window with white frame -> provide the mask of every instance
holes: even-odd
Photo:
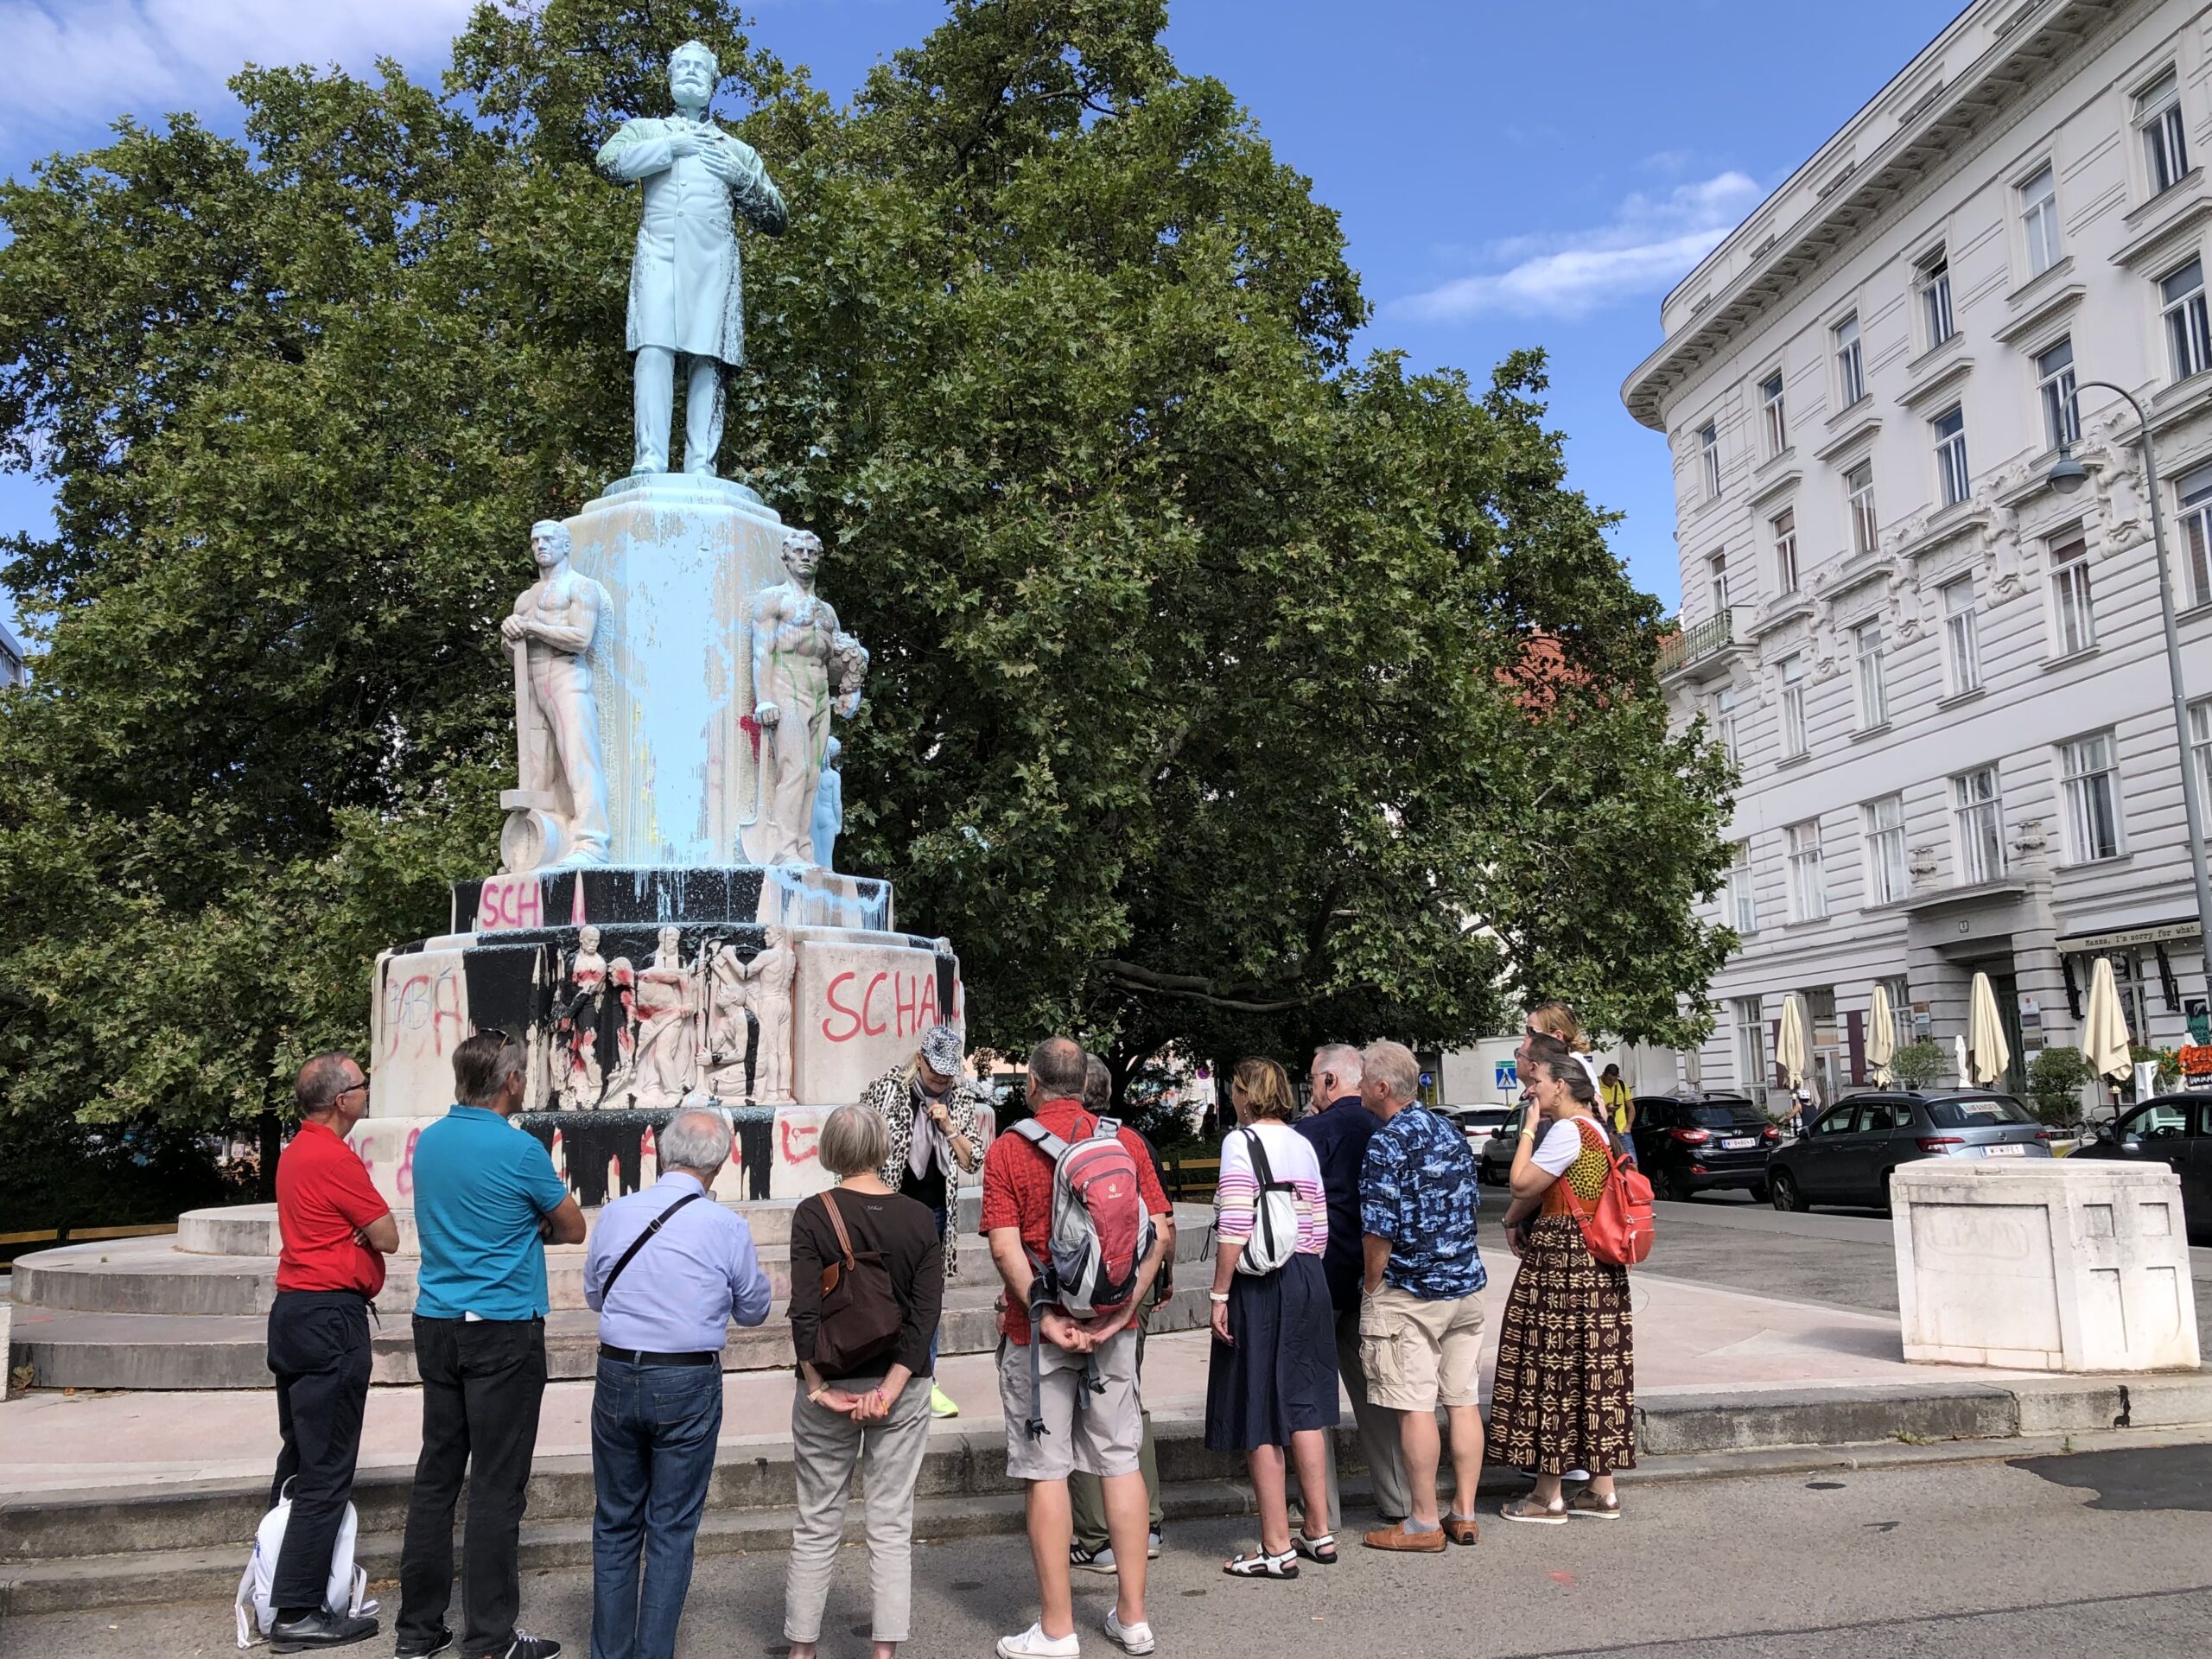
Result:
[[[2114,991],[2128,1030],[2137,1041],[2141,1041],[2147,1030],[2147,1008],[2145,982],[2139,975],[2136,952],[2130,948],[2104,952],[2112,965],[2114,977]]]
[[[2037,276],[2053,266],[2062,255],[2053,167],[2048,162],[2018,188],[2029,275]]]
[[[1930,422],[1939,477],[1941,496],[1944,505],[1955,505],[1967,499],[1971,493],[1962,406],[1954,406]]]
[[[1713,702],[1713,717],[1716,738],[1731,764],[1740,765],[1742,760],[1739,728],[1739,696],[1733,685],[1723,685],[1714,692]]]
[[[1780,734],[1783,759],[1804,755],[1808,747],[1805,696],[1805,662],[1802,654],[1793,654],[1782,659],[1778,666],[1781,683]]]
[[[1718,615],[1726,612],[1729,605],[1726,559],[1724,549],[1708,556],[1707,561],[1708,594],[1713,614]]]
[[[1732,848],[1732,860],[1726,874],[1727,923],[1740,935],[1748,936],[1758,931],[1758,912],[1748,842],[1738,842]]]
[[[2071,862],[2085,863],[2118,857],[2121,850],[2121,813],[2113,734],[2107,731],[2086,736],[2059,746],[2067,827],[2068,851]]]
[[[2189,172],[2184,126],[2177,75],[2170,70],[2136,98],[2136,124],[2142,141],[2148,182],[2153,195],[2169,189]]]
[[[1980,687],[1978,623],[1974,579],[1968,575],[1945,584],[1940,591],[1944,612],[1944,642],[1948,694],[1958,696]]]
[[[1854,404],[1866,396],[1863,353],[1859,320],[1854,313],[1834,326],[1832,334],[1838,384],[1839,409]]]
[[[1767,1031],[1761,997],[1751,996],[1732,999],[1734,1044],[1738,1087],[1746,1090],[1759,1090],[1770,1085],[1771,1079]]]
[[[1913,1018],[1909,982],[1904,976],[1883,978],[1879,982],[1887,990],[1891,1015],[1893,1041],[1898,1047],[1914,1040]]]
[[[1997,766],[1990,766],[1957,775],[1951,779],[1955,843],[1959,885],[1970,887],[1994,881],[2005,875],[2007,866],[1999,774]]]
[[[1872,465],[1871,461],[1860,462],[1847,470],[1844,478],[1852,534],[1852,551],[1857,555],[1874,552],[1878,542],[1878,523],[1876,512]]]
[[[2058,450],[2079,442],[2080,431],[2074,356],[2070,337],[2062,340],[2035,357],[2035,367],[2048,447]]]
[[[1919,296],[1926,348],[1931,349],[1950,339],[1955,333],[1947,252],[1940,248],[1919,262],[1915,270],[1915,285]]]
[[[2176,486],[2179,501],[2182,550],[2190,604],[2195,606],[2212,603],[2212,466],[2207,466],[2183,476]]]
[[[2212,699],[2204,699],[2190,706],[2189,715],[2194,779],[2198,796],[2201,817],[2212,823]]]
[[[2201,258],[2192,259],[2159,282],[2161,313],[2169,347],[2170,366],[2175,381],[2186,379],[2212,366],[2212,317],[2208,313]]]
[[[1789,886],[1790,919],[1798,923],[1822,919],[1828,914],[1820,821],[1815,819],[1786,826],[1783,833]]]
[[[1908,887],[1904,810],[1901,794],[1891,794],[1865,805],[1863,832],[1868,905],[1886,905],[1906,897]]]
[[[1710,501],[1720,493],[1720,461],[1717,423],[1708,421],[1700,429],[1699,440],[1704,499]]]
[[[1788,427],[1783,375],[1777,369],[1762,382],[1760,392],[1766,451],[1769,459],[1777,456],[1789,448]]]
[[[2050,550],[2049,598],[2053,651],[2060,658],[2091,650],[2096,642],[2092,582],[2086,540],[2077,538]]]
[[[1852,630],[1856,662],[1859,722],[1860,731],[1871,730],[1887,723],[1890,713],[1886,682],[1886,656],[1885,632],[1879,621],[1871,621],[1859,625]]]
[[[1799,586],[1798,555],[1794,509],[1785,508],[1770,519],[1778,594],[1785,595],[1796,593]]]

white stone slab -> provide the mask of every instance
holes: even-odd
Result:
[[[2178,1179],[2171,1170],[2096,1160],[2032,1160],[2013,1164],[1936,1159],[1897,1170],[1891,1186],[1904,1358],[1910,1361],[2073,1372],[2195,1369],[2200,1362],[2194,1294]]]

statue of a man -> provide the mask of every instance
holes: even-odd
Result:
[[[834,609],[814,591],[823,548],[817,536],[795,529],[785,536],[781,556],[790,580],[761,590],[755,597],[750,627],[755,721],[762,734],[762,799],[758,855],[762,863],[806,865],[816,861],[813,837],[815,807],[827,754],[832,711],[849,718],[858,709],[868,655],[858,641],[841,631]]]
[[[640,1110],[664,1107],[680,1101],[689,1086],[696,1055],[691,1039],[696,1022],[693,976],[681,963],[680,931],[673,925],[660,928],[658,948],[650,964],[637,974],[635,1004],[637,1020],[633,1103]]]
[[[788,225],[785,203],[756,150],[716,124],[706,112],[720,76],[714,53],[696,40],[676,49],[667,68],[677,113],[666,118],[639,118],[626,121],[597,153],[601,174],[619,183],[643,181],[644,203],[632,264],[626,346],[634,355],[635,461],[638,474],[669,472],[677,358],[688,362],[685,471],[713,476],[723,424],[722,368],[742,363],[741,269],[734,214],[768,235],[780,235]]]
[[[501,636],[515,659],[519,782],[522,810],[545,810],[560,821],[561,865],[605,865],[609,856],[609,810],[590,655],[601,616],[613,602],[602,584],[569,567],[570,537],[567,526],[556,519],[533,524],[530,542],[540,579],[517,598],[511,615],[501,622]],[[511,869],[535,868],[543,859],[528,857],[502,837]]]
[[[753,1099],[766,1106],[792,1103],[791,1077],[793,1021],[792,991],[798,954],[785,929],[772,925],[764,931],[764,947],[741,970],[749,988],[749,1002],[759,1028],[753,1061]]]
[[[702,976],[705,981],[707,1006],[701,1045],[701,1061],[709,1094],[715,1096],[742,1096],[750,1043],[747,1014],[750,1004],[750,987],[745,977],[744,964],[727,944],[709,944],[703,953]]]

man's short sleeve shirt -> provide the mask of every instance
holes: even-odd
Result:
[[[549,1310],[545,1255],[538,1229],[542,1217],[558,1207],[568,1194],[543,1144],[493,1111],[456,1103],[444,1117],[423,1129],[416,1147],[413,1167],[415,1210],[423,1252],[415,1313],[425,1318],[518,1320],[544,1317]]]
[[[279,1291],[356,1291],[372,1300],[381,1291],[386,1276],[384,1256],[360,1243],[355,1233],[390,1211],[353,1149],[326,1124],[305,1121],[279,1157],[276,1183],[282,1249],[275,1282]]]
[[[1427,1300],[1451,1300],[1474,1294],[1487,1283],[1475,1238],[1475,1219],[1479,1200],[1477,1165],[1462,1131],[1425,1107],[1408,1106],[1376,1130],[1368,1145],[1360,1180],[1362,1231],[1391,1240],[1391,1252],[1383,1282]]]

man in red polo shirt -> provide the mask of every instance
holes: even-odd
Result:
[[[282,1246],[267,1335],[267,1364],[276,1377],[282,1447],[270,1492],[273,1507],[289,1482],[292,1510],[272,1580],[270,1599],[278,1618],[268,1633],[277,1652],[291,1652],[348,1645],[376,1636],[378,1621],[323,1606],[334,1544],[352,1491],[371,1370],[368,1304],[385,1285],[386,1256],[399,1248],[397,1224],[345,1137],[367,1111],[368,1084],[349,1055],[326,1052],[306,1062],[295,1080],[302,1124],[279,1159],[276,1185]]]
[[[1150,1654],[1154,1645],[1144,1604],[1149,1507],[1138,1459],[1143,1423],[1137,1383],[1135,1320],[1158,1270],[1166,1229],[1156,1224],[1153,1249],[1140,1267],[1135,1294],[1126,1306],[1082,1322],[1055,1307],[1040,1311],[1039,1410],[1046,1432],[1033,1440],[1027,1432],[1031,1392],[1029,1298],[1037,1265],[1048,1255],[1054,1167],[1042,1150],[1019,1135],[1001,1133],[984,1158],[981,1225],[1006,1287],[1001,1302],[1000,1376],[1010,1476],[1025,1481],[1028,1536],[1040,1593],[1040,1618],[1028,1630],[999,1640],[1000,1659],[1071,1659],[1080,1652],[1074,1628],[1070,1572],[1072,1524],[1067,1478],[1077,1467],[1100,1478],[1118,1581],[1116,1605],[1105,1621],[1105,1633],[1131,1654]],[[1090,1135],[1098,1120],[1083,1106],[1087,1056],[1073,1040],[1056,1037],[1037,1046],[1028,1059],[1027,1095],[1036,1121],[1069,1146]],[[1157,1219],[1171,1210],[1141,1138],[1123,1128],[1118,1136],[1135,1160],[1143,1204]],[[1094,1372],[1096,1392],[1085,1385],[1086,1369]]]

